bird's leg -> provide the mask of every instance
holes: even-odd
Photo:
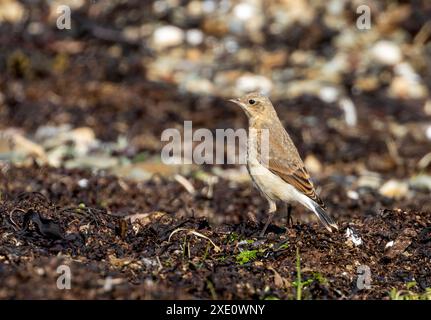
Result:
[[[293,225],[293,219],[291,215],[292,211],[292,206],[289,202],[287,205],[287,223],[288,227],[292,227]]]
[[[265,234],[267,228],[271,222],[273,218],[276,211],[276,203],[273,201],[268,199],[269,203],[268,218],[263,229],[260,234],[260,237],[263,237]]]

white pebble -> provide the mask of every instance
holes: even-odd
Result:
[[[87,188],[89,183],[88,179],[80,179],[78,182],[78,186],[82,188]]]
[[[268,94],[271,90],[273,85],[271,80],[263,76],[259,75],[243,75],[237,79],[236,84],[237,89],[243,93],[255,91],[259,91],[264,94]]]
[[[379,190],[379,193],[384,196],[390,198],[396,199],[400,199],[408,195],[408,185],[406,182],[393,179],[391,179],[382,185]]]
[[[154,31],[153,36],[153,44],[156,49],[163,49],[179,45],[183,42],[184,38],[184,34],[183,30],[175,26],[170,25],[164,26],[159,28]]]
[[[431,126],[428,126],[426,130],[426,136],[430,141],[431,139]]]
[[[387,249],[393,246],[394,245],[394,241],[390,241],[385,245],[385,249]]]
[[[325,102],[328,103],[332,103],[336,101],[338,99],[339,93],[337,89],[333,87],[324,87],[320,89],[319,94],[319,98]]]
[[[226,39],[225,44],[226,51],[230,53],[236,53],[234,52],[238,51],[239,47],[238,43],[233,39]]]
[[[353,190],[348,190],[347,193],[347,195],[350,199],[357,200],[359,199],[359,195],[358,192],[357,192]]]
[[[236,18],[238,18],[240,20],[245,21],[253,18],[254,15],[255,17],[256,12],[255,7],[247,3],[240,3],[234,7],[233,12]]]
[[[217,6],[215,2],[212,0],[205,0],[202,4],[202,10],[206,13],[211,13],[215,10]]]
[[[398,75],[412,82],[420,82],[421,80],[420,76],[418,75],[414,69],[410,64],[406,62],[404,62],[397,64],[394,68],[394,72]]]
[[[196,46],[200,45],[203,41],[204,37],[204,35],[202,31],[198,29],[191,29],[186,32],[186,39],[187,43],[191,45]]]
[[[347,228],[346,231],[346,236],[354,245],[358,246],[362,244],[363,242],[361,238],[356,234],[354,232],[351,228]]]
[[[371,54],[374,59],[378,62],[385,65],[394,65],[398,63],[402,60],[402,54],[400,49],[398,45],[393,42],[385,40],[381,40],[376,43],[371,49]]]
[[[351,127],[356,126],[357,122],[357,115],[356,108],[353,102],[350,98],[346,97],[341,99],[340,98],[339,104],[342,109],[343,108],[345,121],[349,127],[350,125]]]

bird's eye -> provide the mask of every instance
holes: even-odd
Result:
[[[254,105],[256,101],[252,99],[251,99],[247,102],[251,105]]]

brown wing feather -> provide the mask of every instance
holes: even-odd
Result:
[[[269,170],[278,176],[314,201],[323,208],[326,208],[323,202],[316,193],[314,186],[310,179],[310,176],[301,159],[297,150],[289,136],[280,123],[280,126],[276,133],[270,129],[269,141],[270,145],[269,150],[269,160],[266,162]],[[259,141],[258,142],[258,148],[260,148]]]
[[[326,208],[323,202],[316,193],[314,186],[310,179],[310,177],[305,167],[301,167],[293,168],[284,166],[281,162],[274,159],[270,159],[268,169],[275,174],[304,194],[321,206],[322,208]]]

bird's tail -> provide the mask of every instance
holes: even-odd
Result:
[[[325,226],[327,230],[331,232],[335,230],[338,230],[338,227],[334,220],[325,212],[323,208],[321,208],[318,204],[314,203],[313,204],[313,211],[319,219],[321,223]]]

